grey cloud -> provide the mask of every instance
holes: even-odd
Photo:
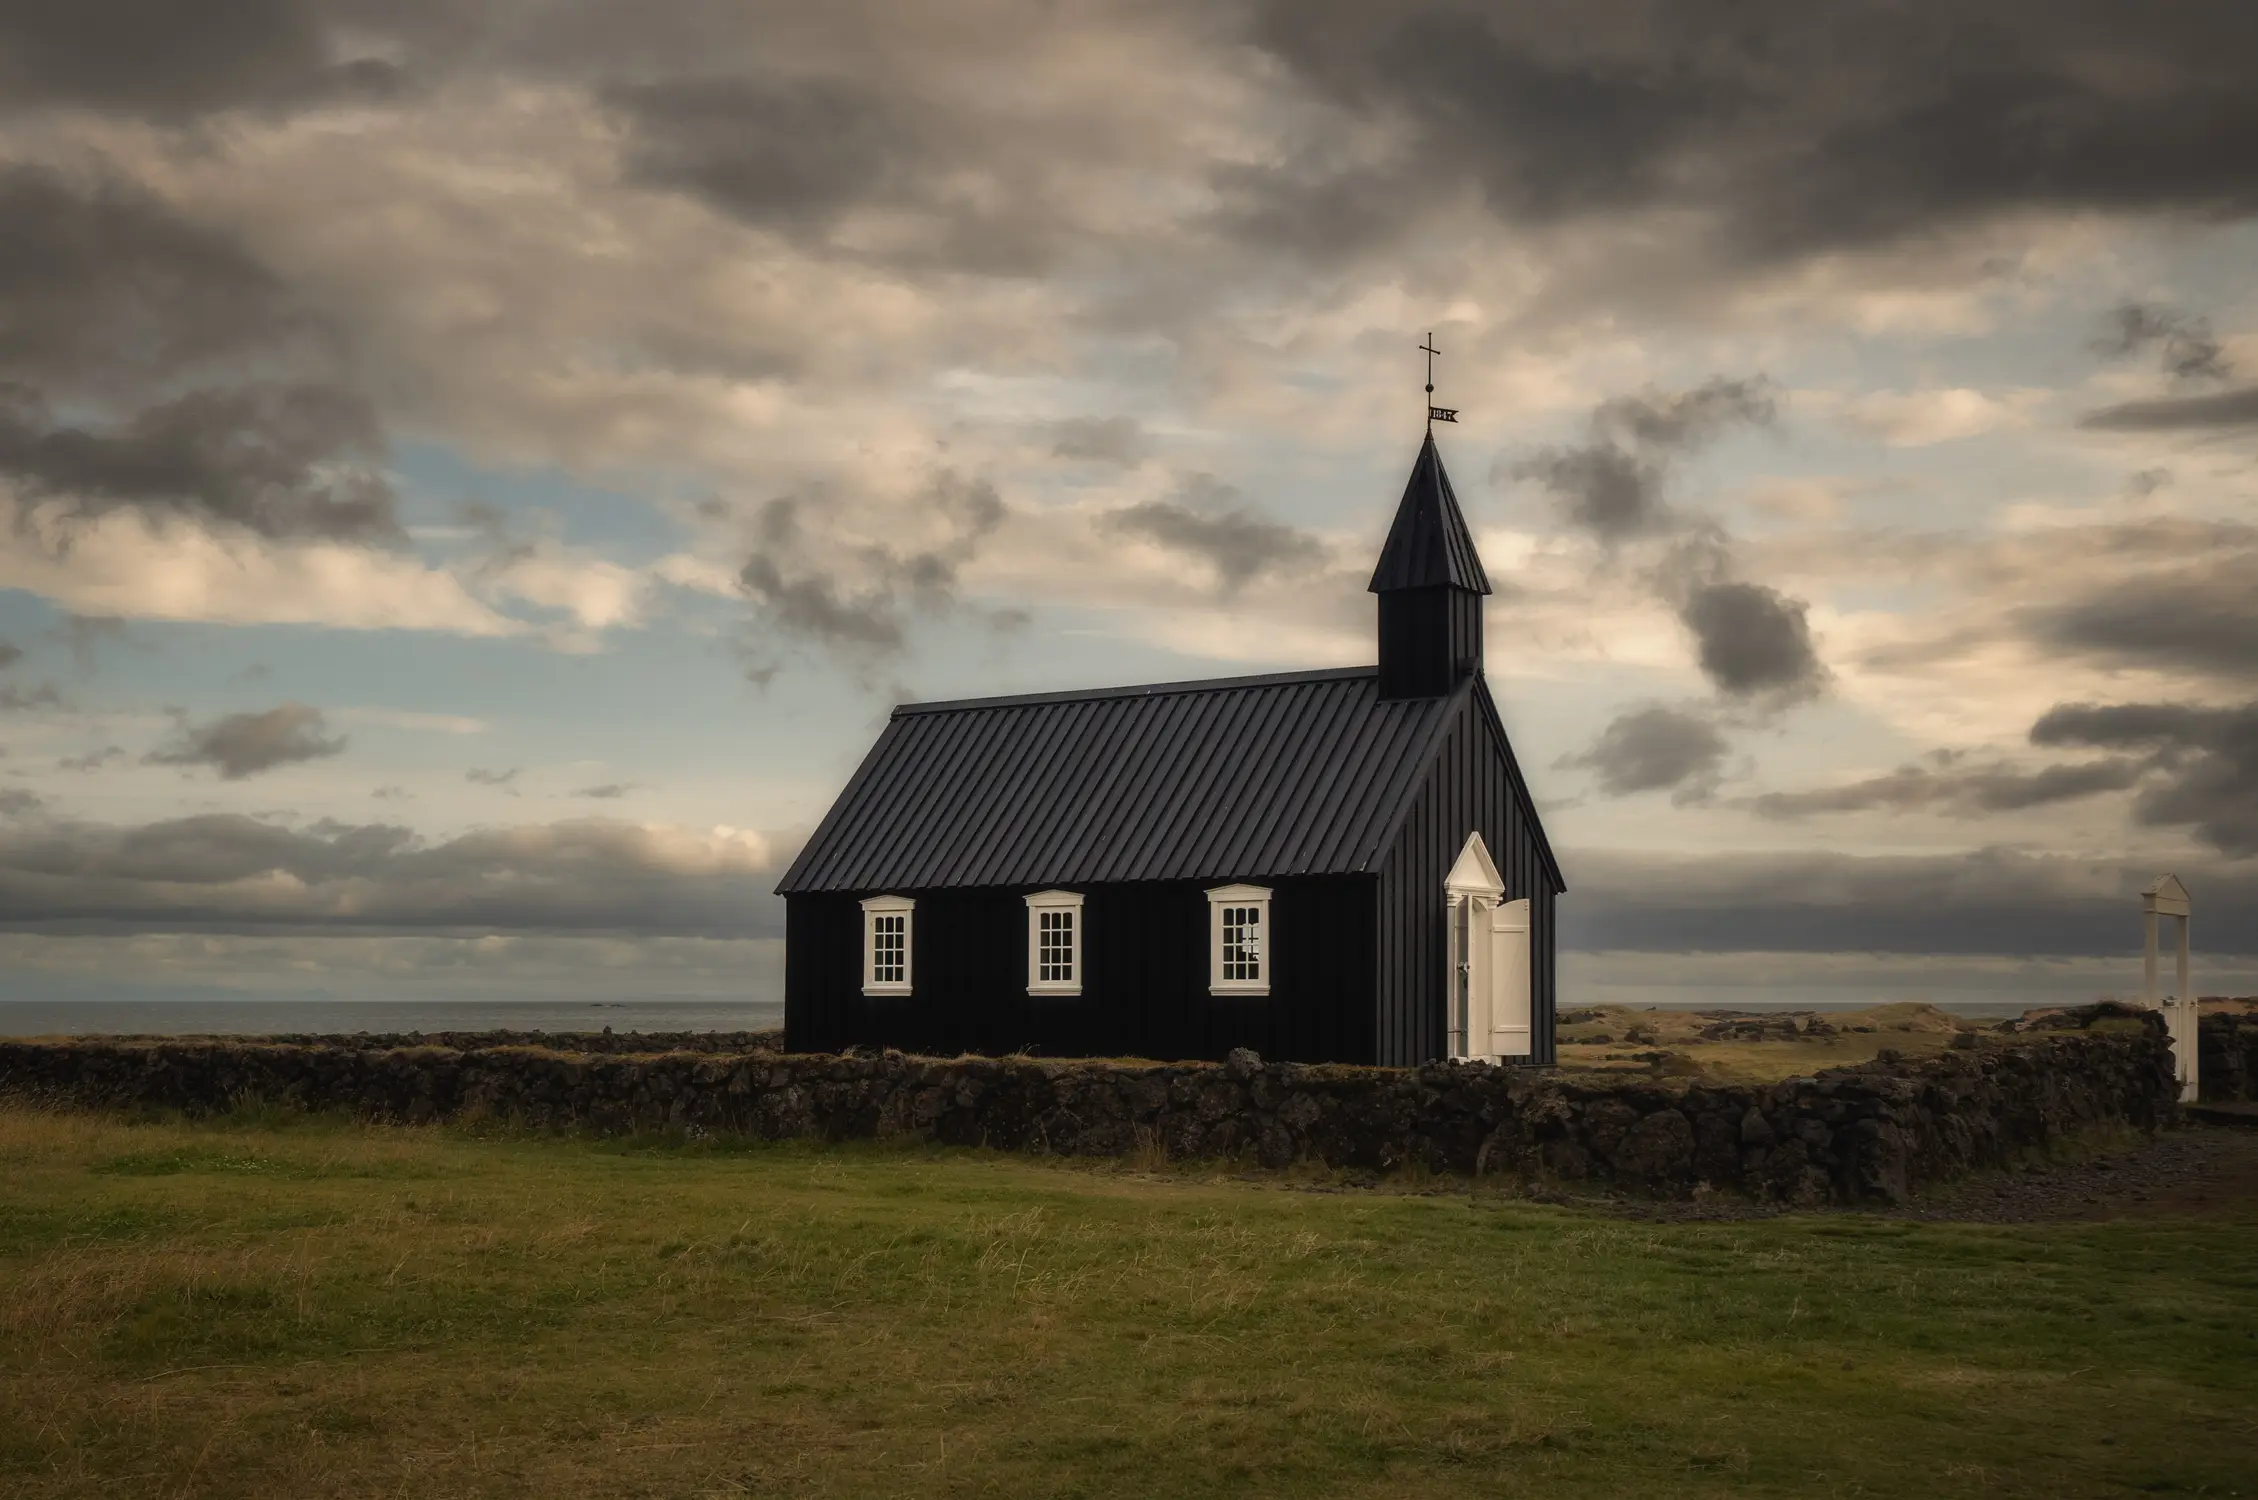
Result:
[[[16,109],[52,103],[79,106],[171,123],[238,106],[273,110],[344,97],[384,97],[397,85],[397,67],[379,56],[341,56],[341,21],[363,34],[396,18],[400,10],[358,5],[319,5],[300,0],[232,0],[228,3],[181,6],[162,0],[21,0],[0,10],[0,98]]]
[[[22,659],[24,653],[21,648],[5,640],[0,640],[0,670],[4,670]]]
[[[2206,843],[2232,856],[2258,856],[2258,701],[2232,708],[2173,703],[2061,704],[2036,721],[2029,734],[2033,744],[2148,752],[2157,759],[2158,773],[2134,801],[2135,818],[2146,825],[2189,828]]]
[[[2111,663],[2178,671],[2195,670],[2238,681],[2258,680],[2258,592],[2251,584],[2258,575],[2258,555],[2245,538],[2222,532],[2201,545],[2204,560],[2095,585],[2062,602],[2023,609],[2015,617],[2023,633],[2046,647]],[[2186,544],[2195,551],[2199,541],[2192,536]]]
[[[2137,400],[2098,409],[2081,418],[2078,425],[2089,430],[2140,432],[2202,431],[2212,429],[2232,429],[2258,426],[2258,385],[2250,385],[2208,395]]]
[[[473,784],[492,786],[509,786],[520,774],[521,768],[512,767],[504,770],[473,768],[466,771],[465,780]]]
[[[84,773],[92,772],[130,758],[122,747],[110,745],[81,756],[64,758],[56,761],[56,769]]]
[[[1436,0],[1388,6],[1272,0],[1255,8],[1252,38],[1297,76],[1311,98],[1396,144],[1384,161],[1345,161],[1332,173],[1293,160],[1259,181],[1272,197],[1303,197],[1381,177],[1397,190],[1368,200],[1367,215],[1404,224],[1416,208],[1475,194],[1500,221],[1523,227],[1664,211],[1684,275],[1900,242],[2023,210],[2185,211],[2225,217],[2258,208],[2258,164],[2234,144],[2258,133],[2248,60],[2258,49],[2258,17],[2230,0],[2173,7],[2169,16],[2111,6],[1995,0],[1939,12],[1899,7],[1814,7],[1778,0],[1740,6],[1724,21],[1711,9],[1597,0],[1573,12]],[[1305,157],[1344,126],[1326,119]]]
[[[1665,520],[1661,465],[1609,443],[1580,446],[1552,447],[1514,465],[1508,471],[1515,477],[1534,480],[1550,490],[1558,499],[1567,521],[1606,540],[1617,540],[1658,528]]]
[[[782,634],[813,639],[830,645],[886,653],[901,650],[905,637],[905,620],[893,581],[886,581],[862,593],[852,593],[834,576],[813,572],[790,576],[773,555],[756,554],[740,569],[739,582],[760,605],[768,621]]]
[[[901,100],[881,88],[839,77],[707,76],[618,87],[610,96],[634,124],[633,172],[646,181],[688,189],[753,222],[813,232],[924,160]]]
[[[957,607],[957,576],[1004,519],[1005,507],[991,484],[943,473],[926,490],[926,512],[944,520],[947,534],[935,545],[907,554],[877,543],[846,549],[826,546],[808,531],[805,500],[788,496],[769,502],[758,515],[758,548],[740,570],[739,584],[756,605],[762,623],[781,636],[810,641],[864,660],[901,651],[912,614],[939,615]],[[835,560],[842,551],[850,555],[857,576],[853,583],[839,575]],[[774,669],[765,656],[751,665],[754,673]]]
[[[1155,107],[1143,131],[984,82],[1001,57],[1024,75],[1055,33],[1102,48],[1107,8],[1077,8],[1035,23],[994,7],[849,7],[780,19],[700,4],[483,7],[248,0],[207,21],[153,0],[78,8],[26,0],[0,20],[0,93],[176,119],[239,103],[273,110],[384,82],[377,56],[402,58],[401,77],[470,68],[496,93],[521,82],[591,92],[616,110],[630,174],[826,252],[1017,275],[1046,268],[1078,234],[1072,187],[1123,158],[1155,177],[1190,161],[1222,206],[1195,230],[1298,256],[1368,255],[1417,236],[1427,216],[1473,203],[1516,230],[1616,217],[1664,244],[1678,277],[1913,239],[2017,211],[2060,208],[2240,215],[2258,203],[2258,171],[2234,145],[2258,132],[2247,74],[2258,25],[2232,0],[2194,0],[2155,14],[2087,1],[1981,0],[1947,10],[1754,0],[1721,19],[1704,8],[1593,0],[1570,11],[1465,0],[1290,0],[1138,7],[1135,40],[1192,54],[1252,95],[1247,118],[1290,136],[1245,150],[1246,118],[1180,120]],[[913,24],[938,9],[962,37],[950,54],[942,26]],[[872,233],[838,232],[868,207]]]
[[[28,817],[41,812],[47,805],[46,799],[26,789],[14,788],[0,788],[0,818]]]
[[[639,783],[615,783],[585,786],[572,793],[574,797],[598,800],[619,800],[639,789]]]
[[[65,699],[57,686],[50,682],[27,688],[0,684],[0,712],[40,710],[65,706]]]
[[[1539,223],[1636,205],[1662,189],[1669,154],[1719,101],[1706,82],[1686,68],[1594,66],[1537,44],[1488,6],[1433,4],[1374,9],[1347,3],[1312,6],[1275,2],[1255,6],[1255,43],[1285,62],[1311,95],[1348,115],[1409,127],[1396,157],[1378,164],[1341,152],[1322,134],[1295,156],[1268,173],[1237,168],[1217,175],[1238,226],[1286,245],[1378,245],[1404,232],[1423,205],[1461,183],[1477,189],[1494,215],[1513,223]]]
[[[1562,768],[1591,770],[1602,793],[1619,797],[1650,790],[1673,789],[1677,803],[1703,800],[1715,790],[1729,745],[1714,724],[1699,714],[1657,705],[1627,712],[1616,717],[1588,748],[1558,762]]]
[[[63,501],[73,515],[89,516],[120,507],[244,526],[269,536],[390,542],[400,537],[393,493],[381,467],[388,447],[372,402],[344,378],[346,359],[339,337],[241,244],[117,177],[0,165],[0,344],[0,476],[33,497]]]
[[[1676,393],[1653,390],[1604,400],[1590,414],[1588,440],[1580,445],[1550,448],[1501,469],[1518,477],[1534,479],[1553,492],[1567,520],[1612,547],[1645,533],[1673,533],[1681,537],[1655,575],[1656,586],[1694,637],[1701,670],[1720,691],[1735,698],[1764,697],[1779,705],[1817,695],[1829,681],[1808,629],[1808,605],[1764,584],[1732,580],[1732,544],[1713,520],[1673,510],[1664,491],[1674,463],[1737,427],[1769,425],[1777,415],[1777,398],[1768,379],[1718,377]]]
[[[1373,166],[1341,148],[1331,139],[1320,137],[1287,154],[1283,160],[1258,163],[1224,162],[1210,167],[1208,177],[1218,204],[1204,222],[1226,240],[1251,244],[1265,254],[1329,268],[1386,253],[1415,233],[1436,193],[1416,175]]]
[[[2207,320],[2154,304],[2128,301],[2113,309],[2105,321],[2105,330],[2095,341],[2095,349],[2107,357],[2121,358],[2153,348],[2159,349],[2163,371],[2177,379],[2226,379],[2232,370]]]
[[[391,801],[408,800],[413,796],[403,787],[396,784],[390,784],[373,789],[370,795],[372,799]]]
[[[190,219],[145,189],[111,175],[69,174],[37,165],[0,164],[0,289],[0,377],[30,382],[46,390],[137,398],[184,373],[213,373],[271,356],[278,347],[293,356],[320,353],[327,337],[318,322],[298,306],[279,277],[237,239]]]
[[[1750,805],[1762,817],[1783,820],[1833,813],[1933,811],[1964,818],[2044,806],[2132,788],[2149,768],[2147,759],[2114,758],[2026,770],[2003,764],[1979,766],[1905,766],[1888,774],[1840,786],[1757,796]]]
[[[1052,456],[1071,460],[1097,462],[1132,468],[1149,455],[1150,445],[1142,426],[1132,417],[1116,416],[1104,418],[1071,418],[1048,424]]]
[[[483,830],[431,844],[401,826],[326,823],[299,831],[240,815],[204,815],[134,826],[49,819],[0,829],[0,926],[37,930],[150,930],[428,932],[572,931],[766,937],[781,933],[781,904],[770,894],[779,866],[743,853],[717,853],[685,833],[596,818]]]
[[[238,780],[282,766],[338,755],[347,746],[345,738],[325,735],[326,721],[319,710],[303,704],[285,703],[265,712],[232,714],[199,726],[183,718],[172,740],[144,758],[148,764],[214,768],[224,780]]]
[[[990,127],[981,108],[966,101],[938,102],[917,80],[890,78],[876,65],[847,72],[793,71],[787,62],[737,72],[683,75],[610,87],[606,96],[629,123],[629,172],[642,183],[686,192],[740,220],[830,254],[890,264],[1022,276],[1042,270],[1056,253],[1063,228],[1038,171],[1015,163],[1012,132]],[[880,236],[839,234],[848,215],[869,208],[882,209],[891,222]]]
[[[1824,688],[1829,676],[1815,649],[1807,619],[1807,604],[1766,585],[1744,582],[1716,582],[1694,586],[1679,607],[1680,619],[1695,636],[1701,670],[1720,691],[1740,699],[1764,694],[1786,702],[1813,696]]]
[[[1668,507],[1664,490],[1672,461],[1713,441],[1737,425],[1768,425],[1776,414],[1776,398],[1762,376],[1737,379],[1716,377],[1693,389],[1675,393],[1655,391],[1608,399],[1592,411],[1586,443],[1545,448],[1518,462],[1500,465],[1492,474],[1535,480],[1554,494],[1569,522],[1610,543],[1681,524]]]
[[[96,432],[51,422],[37,395],[22,387],[0,387],[0,471],[34,494],[65,497],[86,515],[125,505],[228,522],[274,537],[388,540],[400,536],[393,492],[377,467],[385,444],[368,402],[352,392],[326,387],[254,387],[200,391],[142,411],[114,431]]]
[[[1327,553],[1317,538],[1246,506],[1236,489],[1205,475],[1192,475],[1179,487],[1174,498],[1136,503],[1106,513],[1101,523],[1110,529],[1141,538],[1196,559],[1213,569],[1219,589],[1233,593],[1260,574],[1301,572],[1322,564]]]
[[[1663,952],[1846,952],[2128,957],[2138,954],[2141,939],[2138,890],[2162,866],[2128,860],[2097,861],[1985,849],[1966,854],[1861,857],[1815,852],[1794,854],[1562,852],[1577,881],[1575,899],[1563,903],[1561,942],[1567,949]],[[2258,955],[2258,868],[2179,863],[2195,897],[2206,951]]]
[[[1766,377],[1729,378],[1718,376],[1693,389],[1673,394],[1654,391],[1609,399],[1594,410],[1592,424],[1597,433],[1613,435],[1642,449],[1683,451],[1699,448],[1738,424],[1766,425],[1776,417],[1777,400]]]

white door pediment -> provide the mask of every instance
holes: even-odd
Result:
[[[1469,834],[1458,857],[1446,878],[1446,892],[1455,896],[1476,895],[1496,900],[1504,895],[1502,878],[1479,832],[1475,831]]]

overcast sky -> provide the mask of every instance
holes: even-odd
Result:
[[[897,701],[1370,662],[1369,569],[1420,436],[1423,337],[1436,336],[1443,450],[1492,575],[1488,671],[1568,874],[1565,1000],[2086,996],[2136,982],[2139,884],[2170,868],[2193,890],[2203,989],[2258,991],[2258,8],[2243,0],[1899,4],[844,0],[829,4],[0,0],[0,997],[173,993],[416,998],[775,998],[781,973],[776,877]]]

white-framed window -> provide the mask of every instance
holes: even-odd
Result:
[[[883,894],[863,900],[864,924],[864,979],[862,991],[865,995],[908,995],[912,993],[914,898]]]
[[[1207,891],[1211,917],[1211,994],[1266,995],[1270,990],[1272,955],[1271,889],[1248,885],[1231,885]]]
[[[1028,993],[1032,995],[1078,995],[1082,992],[1083,956],[1084,895],[1075,892],[1052,890],[1028,895],[1025,899],[1028,910]]]

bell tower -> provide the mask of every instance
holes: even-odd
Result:
[[[1384,700],[1445,696],[1482,669],[1483,598],[1492,592],[1430,430],[1422,445],[1368,590],[1378,596],[1379,696]]]

